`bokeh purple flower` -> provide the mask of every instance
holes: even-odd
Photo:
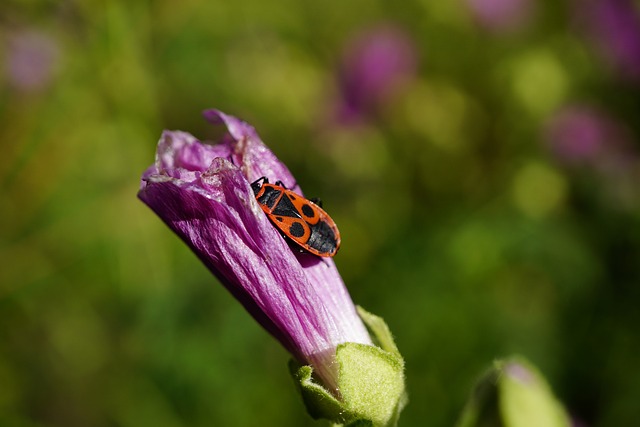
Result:
[[[35,30],[19,30],[9,35],[5,55],[5,63],[7,78],[11,85],[19,90],[32,92],[44,89],[52,80],[59,59],[60,53],[58,45],[54,39],[42,32]]]
[[[288,170],[263,143],[250,125],[216,110],[207,110],[204,116],[212,122],[224,124],[228,131],[219,144],[209,145],[184,132],[164,131],[158,145],[155,163],[142,175],[139,198],[156,212],[171,229],[184,240],[202,261],[258,322],[286,348],[299,363],[312,366],[315,374],[327,389],[339,397],[337,365],[334,360],[338,344],[350,342],[371,345],[371,339],[356,310],[332,259],[324,259],[291,249],[260,208],[250,187],[251,182],[263,176],[274,182],[279,180],[295,191],[300,192],[295,179]]]
[[[400,92],[409,81],[414,78],[417,71],[418,59],[418,53],[417,48],[413,40],[406,31],[399,27],[387,24],[373,27],[358,33],[348,42],[344,50],[338,74],[338,83],[342,99],[338,113],[339,119],[345,122],[356,121],[376,112]]]
[[[586,165],[601,169],[614,161],[624,161],[628,158],[629,138],[628,131],[623,124],[605,112],[595,107],[581,104],[567,106],[561,109],[550,118],[545,129],[545,138],[547,143],[557,159],[566,164],[573,165]]]
[[[533,2],[530,0],[466,0],[466,3],[473,17],[478,24],[487,29],[497,32],[505,32],[517,29],[523,26],[530,20],[533,10]]]
[[[574,170],[578,170],[596,179],[600,196],[604,197],[608,208],[636,210],[640,199],[640,192],[637,185],[640,168],[640,158],[638,154],[632,130],[621,120],[601,109],[586,104],[576,104],[564,107],[550,118],[544,130],[544,138],[551,152],[558,162]]]
[[[576,0],[574,5],[576,20],[581,29],[594,44],[599,53],[622,77],[636,82],[640,80],[640,8],[637,3],[630,0]]]

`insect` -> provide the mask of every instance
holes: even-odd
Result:
[[[340,234],[335,223],[331,218],[320,206],[320,201],[307,199],[286,188],[280,180],[271,185],[266,177],[262,177],[252,183],[251,187],[258,202],[262,209],[277,228],[287,237],[309,252],[322,257],[330,257],[335,255],[340,245]]]

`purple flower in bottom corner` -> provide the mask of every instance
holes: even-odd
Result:
[[[250,183],[265,175],[271,182],[281,181],[290,189],[301,193],[296,181],[288,170],[263,143],[249,124],[215,110],[206,110],[204,115],[210,122],[224,124],[228,131],[218,145],[204,144],[188,133],[165,131],[159,140],[155,163],[144,172],[138,196],[180,237],[185,241],[201,260],[257,321],[289,351],[299,363],[311,366],[322,384],[338,397],[338,369],[335,360],[337,347],[344,343],[373,344],[360,318],[332,259],[321,258],[291,249],[263,212],[255,199]]]

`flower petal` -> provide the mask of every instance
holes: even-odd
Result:
[[[314,365],[319,375],[330,385],[334,382],[335,372],[325,359],[335,353],[335,339],[339,329],[325,302],[312,284],[291,250],[261,210],[247,181],[238,168],[225,159],[215,158],[210,169],[203,173],[195,172],[196,178],[190,181],[161,174],[149,174],[138,196],[157,213],[175,233],[179,235],[252,315],[300,361]]]
[[[315,289],[332,316],[336,329],[333,340],[337,343],[351,342],[372,345],[371,338],[358,314],[345,285],[340,275],[333,259],[321,258],[305,252],[293,252],[304,270],[310,282],[314,284]]]
[[[231,148],[229,144],[220,144],[213,146],[200,143],[200,141],[192,135],[186,132],[178,131],[168,131],[164,130],[158,143],[155,163],[148,168],[142,175],[141,189],[144,187],[144,181],[154,174],[163,174],[175,178],[192,181],[196,178],[196,172],[204,172],[209,168],[213,160],[217,157],[228,158],[231,154]]]
[[[318,292],[332,314],[337,328],[335,343],[352,342],[367,344],[371,344],[370,338],[362,322],[358,316],[350,296],[332,259],[321,259],[305,252],[295,251],[295,255]],[[286,184],[293,183],[293,188],[287,187],[301,195],[302,192],[291,173],[263,143],[252,126],[234,117],[225,114],[217,110],[211,109],[206,111],[202,114],[213,124],[221,123],[226,125],[230,135],[238,145],[234,151],[239,164],[246,165],[250,173],[247,177],[250,182],[261,177],[265,176],[273,182],[279,180]]]
[[[261,209],[249,184],[265,175],[271,182],[282,181],[290,190],[302,193],[291,173],[263,143],[251,125],[216,110],[208,110],[203,113],[209,121],[226,125],[228,133],[218,145],[205,145],[188,133],[165,131],[160,139],[155,163],[143,174],[139,197],[157,213],[191,248],[224,285],[244,306],[300,363],[312,365],[315,373],[332,393],[339,395],[336,350],[339,345],[348,342],[373,345],[332,259],[321,259],[308,253],[292,250]]]
[[[264,176],[268,178],[270,182],[282,181],[286,188],[302,195],[302,192],[295,179],[288,169],[262,141],[252,126],[243,121],[214,109],[210,109],[203,112],[203,116],[210,122],[214,124],[224,124],[227,128],[234,145],[232,160],[243,172],[248,181],[252,182]]]

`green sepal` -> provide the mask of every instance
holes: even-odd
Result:
[[[515,356],[505,360],[494,362],[494,366],[481,378],[466,406],[457,427],[473,427],[488,426],[511,427],[534,427],[538,426],[555,427],[569,427],[571,423],[562,404],[557,400],[548,384],[542,375],[533,365],[523,358]]]
[[[390,330],[382,318],[366,311],[365,309],[360,306],[356,306],[357,310],[359,316],[372,334],[376,345],[388,352],[400,355],[399,351],[396,345]]]
[[[292,360],[289,365],[289,369],[300,390],[308,412],[315,419],[322,418],[330,420],[335,426],[356,427],[392,427],[396,425],[400,412],[407,402],[404,378],[404,362],[397,349],[388,328],[382,319],[359,308],[359,313],[363,321],[369,327],[375,341],[380,347],[354,343],[344,343],[338,346],[336,352],[336,360],[338,367],[338,388],[341,396],[336,397],[315,380],[311,366],[301,366]]]

